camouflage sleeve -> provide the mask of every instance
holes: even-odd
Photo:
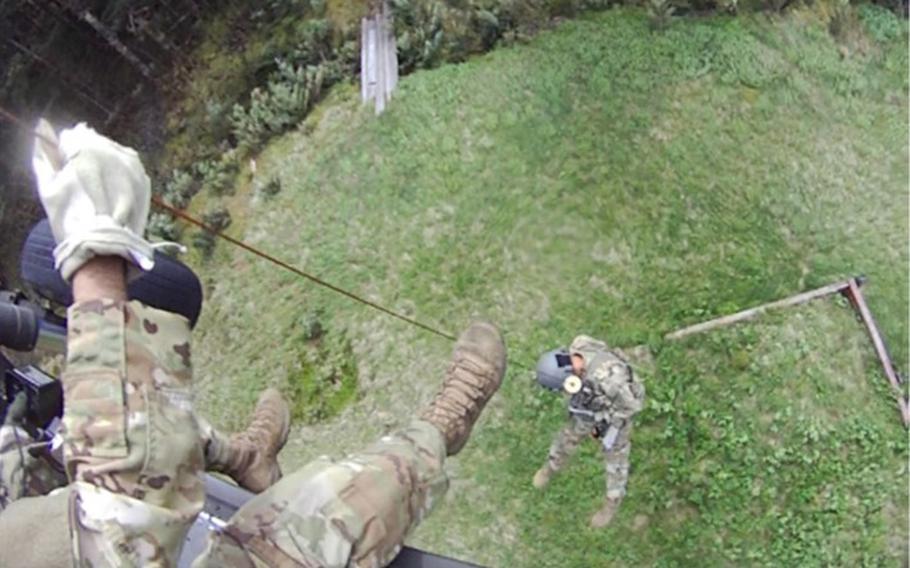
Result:
[[[641,411],[643,407],[643,398],[644,394],[643,387],[633,380],[628,381],[616,388],[611,407],[611,416],[610,422],[615,423],[627,421],[634,415]],[[640,392],[637,392],[636,386],[641,388]]]
[[[201,476],[203,459],[197,424],[192,412],[189,327],[185,318],[132,302],[97,300],[73,305],[69,311],[67,368],[62,378],[65,393],[64,452],[67,471],[72,481],[70,523],[75,557],[85,566],[174,566],[185,534],[204,502],[204,488]]]

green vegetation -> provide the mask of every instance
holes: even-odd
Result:
[[[907,25],[884,11],[862,8],[850,32],[834,39],[826,22],[803,10],[786,16],[675,20],[656,33],[642,11],[618,10],[561,25],[526,44],[498,50],[482,58],[405,77],[390,108],[380,117],[361,107],[354,87],[338,84],[298,130],[270,142],[226,202],[234,220],[228,232],[348,289],[455,333],[477,315],[487,317],[505,329],[511,364],[507,379],[463,453],[447,462],[454,481],[444,503],[417,531],[410,544],[492,566],[715,565],[906,565],[908,441],[864,330],[841,300],[830,299],[675,344],[660,339],[673,329],[861,273],[869,277],[866,293],[900,368],[908,370],[908,82]],[[262,386],[275,384],[300,397],[287,380],[301,368],[302,319],[319,307],[323,329],[344,330],[357,366],[357,394],[335,418],[295,427],[282,459],[286,471],[320,454],[354,451],[391,428],[405,425],[438,387],[452,346],[224,245],[201,267],[207,298],[195,345],[200,409],[220,427],[239,428]],[[641,367],[649,395],[633,436],[631,491],[613,526],[594,532],[586,526],[603,493],[602,461],[595,445],[589,443],[544,494],[529,484],[565,414],[561,399],[535,386],[530,368],[541,351],[565,343],[582,331],[624,347],[646,343],[654,355],[653,368]],[[283,190],[266,200],[256,197],[257,182],[278,179]],[[340,365],[353,358],[333,349]]]
[[[322,331],[320,320],[314,318],[313,314],[309,314],[301,321],[301,330],[298,346],[300,353],[299,364],[289,371],[284,391],[288,394],[292,407],[292,420],[313,423],[334,417],[349,403],[355,398],[357,391],[357,368],[350,342],[343,333]]]

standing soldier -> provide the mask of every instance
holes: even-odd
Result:
[[[632,427],[631,418],[643,408],[645,388],[636,378],[630,365],[614,351],[609,350],[605,343],[581,334],[573,340],[568,350],[551,351],[542,356],[537,369],[539,383],[552,388],[561,388],[571,394],[568,423],[557,435],[550,448],[547,461],[535,474],[532,485],[541,490],[548,484],[553,474],[561,469],[583,439],[589,435],[600,440],[604,454],[606,477],[606,497],[604,506],[591,517],[591,526],[599,529],[611,522],[625,494],[629,469],[630,439]]]

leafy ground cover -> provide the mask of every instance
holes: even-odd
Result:
[[[901,368],[908,369],[907,24],[879,18],[869,38],[862,50],[846,50],[809,14],[690,20],[653,34],[642,12],[618,10],[561,25],[525,44],[463,63],[405,77],[390,109],[379,118],[360,106],[354,86],[338,86],[298,130],[271,143],[257,159],[257,173],[242,172],[236,194],[218,199],[232,211],[231,233],[347,288],[454,333],[474,317],[488,317],[505,329],[512,364],[505,382],[464,452],[448,462],[453,484],[444,504],[413,536],[412,545],[494,566],[709,565],[901,565],[907,563],[907,440],[865,334],[843,302],[831,299],[677,344],[660,340],[672,329],[861,273],[871,278],[866,294]],[[322,327],[348,340],[356,361],[357,391],[332,419],[296,426],[282,463],[289,470],[320,454],[352,451],[411,418],[438,386],[451,344],[310,285],[232,248],[220,245],[206,264],[191,256],[205,281],[207,299],[195,346],[200,409],[221,427],[239,428],[262,386],[284,386],[310,347],[301,333],[318,307]],[[650,397],[633,436],[631,491],[615,524],[597,533],[586,526],[603,493],[602,462],[590,443],[544,494],[529,485],[563,416],[562,400],[534,386],[531,367],[540,351],[565,343],[582,331],[622,346],[647,344],[655,359],[642,369]],[[270,196],[252,190],[260,181],[279,178],[281,191]]]

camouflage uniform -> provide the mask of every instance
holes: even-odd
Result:
[[[191,410],[190,331],[185,318],[135,303],[103,300],[76,304],[69,309],[68,367],[62,378],[65,390],[64,455],[70,486],[69,524],[75,555],[83,564],[95,566],[175,566],[185,534],[204,503],[203,454],[199,424]],[[366,451],[337,462],[322,457],[286,478],[249,502],[212,537],[205,553],[197,561],[195,566],[382,566],[395,557],[407,533],[426,515],[449,485],[443,467],[446,451],[444,436],[431,424],[419,420],[397,435],[385,437]],[[7,454],[0,454],[0,467],[7,472]],[[12,468],[11,481],[20,479]]]
[[[65,403],[64,424],[64,458],[71,484],[70,525],[77,559],[94,566],[174,566],[186,533],[204,503],[203,455],[198,426],[191,406],[190,329],[186,319],[133,302],[99,300],[74,305],[70,308],[67,365],[63,378]]]
[[[603,420],[620,428],[611,450],[604,450],[606,478],[606,496],[610,499],[620,499],[625,495],[628,478],[632,426],[631,417],[642,409],[645,391],[642,384],[637,381],[629,364],[615,353],[608,350],[606,344],[586,336],[577,336],[569,348],[570,353],[581,355],[585,361],[584,378],[595,383],[599,392],[591,408],[596,409],[593,417],[574,415],[570,416],[565,428],[558,433],[551,446],[548,457],[549,469],[555,472],[561,469],[583,439],[591,435],[596,422]]]
[[[18,427],[10,426],[0,426],[0,513],[16,499],[45,495],[54,489],[65,486],[67,482],[65,474],[51,466],[42,458],[32,456],[32,450],[42,450],[44,445],[35,443],[26,431]]]
[[[442,434],[429,423],[417,420],[402,432],[384,438],[365,451],[341,461],[320,458],[282,480],[243,506],[224,528],[214,533],[204,554],[195,562],[194,567],[223,566],[246,567],[279,566],[343,566],[372,567],[385,566],[396,556],[406,535],[430,511],[447,489],[448,480],[442,468],[446,451]]]

